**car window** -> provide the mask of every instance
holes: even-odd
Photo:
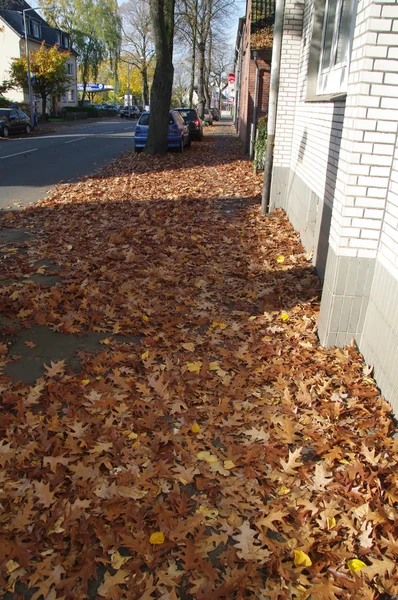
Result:
[[[195,111],[193,110],[185,110],[183,111],[179,111],[179,114],[185,119],[191,120],[195,120],[196,116]]]
[[[144,114],[142,115],[141,116],[139,122],[140,125],[147,126],[149,125],[150,117],[150,115],[148,114]]]
[[[9,110],[4,109],[0,109],[0,119],[6,119],[8,118],[11,111]]]
[[[169,115],[169,124],[174,124],[175,122],[172,115]],[[177,113],[175,113],[175,117],[177,117]]]
[[[18,114],[16,110],[12,110],[10,113],[10,117],[18,117]]]
[[[22,111],[20,110],[16,111],[18,112],[18,116],[21,118],[25,118],[24,119],[28,118],[26,114]]]

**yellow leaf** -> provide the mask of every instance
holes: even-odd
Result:
[[[11,573],[20,567],[19,563],[11,559],[5,564],[6,569],[9,574]]]
[[[256,318],[256,316],[250,316],[248,320],[250,321],[254,321]]]
[[[327,518],[327,523],[328,531],[336,526],[336,521],[335,517],[332,516]]]
[[[142,319],[144,322],[148,322],[149,321],[149,317],[148,316],[144,314],[143,316],[142,314]]]
[[[209,364],[209,370],[212,371],[217,371],[220,367],[219,363],[218,361],[214,361]]]
[[[229,470],[233,469],[236,465],[231,460],[228,460],[224,461],[224,468],[228,470]]]
[[[281,496],[289,494],[291,490],[287,487],[282,485],[278,492],[278,495]]]
[[[162,532],[156,532],[150,535],[150,543],[154,545],[159,545],[164,543],[165,539],[164,533]]]
[[[304,552],[300,550],[294,550],[294,563],[296,567],[307,567],[312,565],[312,562],[309,556]]]
[[[130,432],[127,437],[129,438],[127,439],[134,440],[138,438],[138,434],[134,433],[135,432]]]
[[[351,573],[354,574],[361,571],[363,567],[367,566],[364,562],[359,559],[351,559],[347,561],[347,565]]]
[[[19,293],[18,291],[14,291],[13,294],[10,295],[10,299],[15,300],[19,298]]]
[[[72,250],[73,246],[69,244],[68,246],[67,244],[67,249],[70,250]]]
[[[81,383],[86,386],[87,385],[91,382],[90,381],[89,379],[83,379],[85,380],[81,380]]]
[[[194,372],[199,374],[202,366],[202,364],[199,360],[198,362],[190,362],[186,363],[187,368],[190,372]]]
[[[289,319],[289,315],[286,313],[282,313],[281,316],[281,318],[283,321],[287,321]]]
[[[148,350],[144,352],[141,356],[141,360],[144,361],[147,359],[148,359],[149,355],[149,351]]]
[[[213,455],[207,451],[202,451],[196,454],[196,455],[198,459],[206,461],[209,464],[214,464],[219,461],[218,460],[217,456]]]
[[[192,433],[199,433],[200,429],[200,426],[196,423],[194,423],[191,428]]]
[[[223,330],[226,329],[227,325],[226,323],[220,322],[218,325],[219,329]]]
[[[279,255],[276,260],[279,263],[283,263],[285,261],[285,257],[283,255]]]

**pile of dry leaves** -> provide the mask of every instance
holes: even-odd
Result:
[[[184,155],[169,154],[166,158],[127,155],[98,176],[60,187],[32,209],[2,216],[2,226],[28,230],[33,235],[13,252],[5,253],[0,292],[1,311],[27,328],[39,323],[59,332],[84,335],[88,330],[103,333],[103,350],[96,354],[80,353],[82,371],[76,374],[65,361],[52,362],[35,385],[27,386],[1,375],[0,446],[0,585],[4,599],[59,600],[101,599],[285,599],[310,600],[392,598],[398,594],[397,489],[398,440],[390,436],[393,426],[390,412],[355,347],[322,349],[315,334],[321,285],[285,215],[279,212],[266,219],[259,216],[260,178],[255,178],[235,139],[219,135],[222,123]],[[29,279],[43,259],[57,265],[61,283],[46,287]],[[17,360],[6,341],[0,347],[1,364]],[[138,343],[115,341],[114,335],[137,335]]]

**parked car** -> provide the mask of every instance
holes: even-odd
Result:
[[[120,117],[123,118],[129,118],[129,116],[133,119],[138,119],[140,115],[140,111],[138,107],[134,105],[130,107],[130,116],[129,113],[129,109],[128,107],[124,107],[120,112]]]
[[[181,116],[178,111],[172,109],[169,113],[168,138],[168,148],[176,148],[182,153],[185,147],[189,147],[191,143],[191,140],[188,127]],[[141,114],[141,115],[137,123],[134,136],[134,148],[136,152],[141,152],[145,147],[147,141],[150,117],[150,112],[146,111]]]
[[[208,123],[209,125],[213,125],[213,118],[212,113],[208,110],[210,109],[205,108],[204,111],[204,121]]]
[[[21,133],[23,132],[29,134],[31,131],[31,123],[29,118],[22,110],[18,109],[0,108],[0,135],[7,138],[10,133]]]
[[[173,110],[176,110],[181,115],[188,127],[191,139],[191,140],[203,141],[203,130],[202,123],[196,110],[191,108],[177,108]]]
[[[220,112],[217,108],[213,107],[215,108],[211,108],[210,111],[213,117],[213,120],[218,121],[220,120],[221,116]]]

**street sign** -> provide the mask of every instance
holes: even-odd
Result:
[[[234,83],[235,81],[235,75],[234,73],[230,73],[229,75],[228,73],[228,80],[230,84]]]
[[[105,86],[105,84],[99,83],[100,84],[94,83],[88,83],[86,86],[86,92],[96,92],[103,91],[108,88],[112,89],[111,86]],[[84,84],[77,84],[78,91],[83,91],[84,89]]]

